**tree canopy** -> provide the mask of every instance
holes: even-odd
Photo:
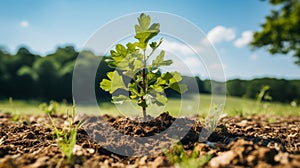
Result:
[[[106,92],[99,87],[99,84],[102,79],[106,77],[107,72],[112,70],[104,60],[108,57],[106,56],[97,56],[91,51],[81,51],[81,52],[76,51],[73,46],[58,47],[55,51],[45,56],[41,56],[30,52],[26,47],[19,48],[16,54],[9,53],[5,48],[0,46],[0,100],[12,97],[16,99],[38,99],[43,101],[52,100],[62,101],[64,99],[72,103],[72,84],[73,70],[76,62],[77,67],[81,69],[80,72],[86,75],[96,75],[91,73],[91,69],[97,69],[95,83],[95,93],[98,100],[102,102],[111,100],[111,95]],[[202,82],[199,78],[195,78],[200,89],[196,90],[190,90],[191,93],[203,92]],[[183,77],[183,83],[189,85],[190,81],[195,77]],[[102,60],[97,68],[91,67],[92,63],[102,58]],[[86,57],[81,61],[77,62],[76,59],[79,53],[82,57]],[[179,96],[167,89],[166,93],[171,96]],[[86,81],[82,80],[82,85],[86,85]]]
[[[261,26],[263,30],[255,32],[253,40],[251,44],[254,48],[258,48],[262,47],[266,48],[269,53],[274,54],[286,54],[290,53],[297,58],[296,64],[300,65],[300,0],[269,0],[270,4],[275,7],[267,17],[266,16],[265,22]]]

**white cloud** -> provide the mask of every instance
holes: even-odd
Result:
[[[172,41],[164,40],[159,49],[166,51],[166,59],[173,59],[173,64],[169,67],[162,67],[162,70],[167,71],[180,71],[184,75],[190,76],[195,75],[200,75],[207,78],[210,77],[213,79],[223,81],[224,79],[224,70],[227,66],[220,62],[216,54],[214,49],[205,37],[196,44],[189,45],[176,41]],[[155,53],[155,55],[159,53]]]
[[[241,34],[243,35],[234,42],[234,46],[239,48],[243,47],[251,42],[253,38],[253,32],[251,31],[245,31]]]
[[[199,74],[201,74],[205,73],[205,68],[202,63],[198,58],[194,56],[192,56],[188,57],[178,58],[178,57],[174,59],[174,56],[173,59],[174,63],[171,65],[172,71],[178,71],[183,75],[191,76]]]
[[[226,67],[226,65],[224,64],[212,63],[214,64],[210,64],[209,67],[211,70],[224,70]]]
[[[176,53],[178,54],[187,55],[194,54],[194,51],[189,46],[182,43],[168,41],[167,40],[163,41],[163,42],[159,48],[168,52]]]
[[[207,37],[210,42],[214,44],[217,43],[224,41],[230,41],[234,40],[235,36],[235,33],[233,29],[231,28],[227,28],[223,26],[217,26],[215,27],[207,33]]]
[[[254,54],[252,54],[251,56],[250,54],[250,58],[249,56],[250,60],[254,60],[253,61],[258,59],[258,55]]]
[[[29,22],[25,20],[24,20],[20,22],[20,26],[23,28],[27,28],[29,26]]]

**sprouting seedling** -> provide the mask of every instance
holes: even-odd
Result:
[[[169,66],[174,62],[171,60],[165,60],[165,51],[162,50],[151,62],[149,60],[163,41],[162,38],[157,42],[155,41],[150,43],[150,40],[160,32],[160,23],[153,23],[150,27],[151,17],[142,13],[138,19],[138,25],[135,25],[135,38],[139,41],[132,43],[127,43],[125,47],[121,44],[116,44],[115,50],[110,50],[111,57],[105,60],[111,68],[114,68],[115,70],[107,74],[108,79],[103,79],[100,84],[100,87],[104,90],[112,94],[113,103],[122,103],[128,100],[137,100],[137,103],[142,109],[144,119],[146,116],[146,109],[150,104],[165,105],[168,100],[163,91],[170,88],[180,93],[187,91],[187,86],[179,83],[182,79],[182,78],[179,72],[167,72],[163,73],[159,70],[161,66]],[[121,89],[129,92],[129,95],[115,94]],[[125,83],[123,78],[130,79],[130,82]],[[150,50],[149,54],[146,54],[148,50],[149,48]]]
[[[195,149],[195,148],[190,152],[189,153],[185,150],[183,145],[180,142],[179,144],[175,144],[171,149],[164,151],[164,155],[168,158],[169,161],[175,165],[175,167],[185,168],[196,167],[201,167],[208,163],[212,157],[212,155],[200,155],[200,151]]]
[[[198,142],[206,141],[210,134],[214,131],[218,124],[220,120],[223,116],[222,114],[223,110],[223,105],[221,104],[217,104],[213,103],[210,108],[210,112],[209,113],[206,117],[204,122],[204,126],[199,136]]]
[[[77,136],[77,132],[78,128],[83,124],[81,122],[75,123],[75,117],[76,113],[75,110],[75,106],[73,106],[72,112],[70,115],[68,114],[67,113],[68,119],[67,121],[68,125],[63,125],[65,126],[61,129],[57,127],[55,123],[50,114],[49,112],[48,115],[51,122],[54,134],[54,138],[58,146],[63,154],[67,159],[70,162],[73,156],[73,150],[76,144],[77,139],[76,138]]]
[[[50,101],[49,106],[47,103],[43,103],[39,105],[39,108],[44,112],[51,115],[57,113],[57,109],[59,108],[59,103],[55,101],[51,100],[53,101]]]
[[[260,103],[264,100],[271,101],[272,99],[272,98],[269,93],[270,87],[269,85],[264,85],[266,86],[263,86],[260,90],[259,94],[258,94],[256,99],[258,103]]]
[[[9,103],[13,111],[13,115],[12,120],[14,121],[18,121],[20,119],[20,115],[16,108],[15,109],[13,98],[11,97],[9,97]]]

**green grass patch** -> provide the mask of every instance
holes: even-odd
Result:
[[[242,116],[247,116],[252,114],[256,114],[285,115],[295,115],[300,116],[300,107],[298,106],[294,107],[289,104],[275,103],[276,102],[266,103],[259,103],[254,100],[240,98],[234,97],[227,97],[224,108],[224,113],[231,116],[239,115]],[[204,94],[199,95],[195,95],[188,98],[179,99],[171,98],[165,107],[161,107],[153,106],[148,109],[150,115],[155,116],[159,115],[161,111],[169,111],[171,115],[178,116],[188,116],[198,114],[202,115],[206,115],[210,109],[211,101],[211,96]],[[116,115],[137,116],[142,116],[141,112],[140,107],[133,103],[129,103],[122,105],[115,105],[111,103],[107,102],[108,103],[101,103],[99,107],[86,105],[82,106],[77,105],[76,109],[79,114],[85,113],[90,114],[103,114]],[[2,100],[0,103],[0,112],[16,112],[20,114],[41,114],[45,113],[38,107],[42,102],[30,100],[30,101],[13,100],[13,107],[9,101],[10,100]],[[72,105],[70,104],[61,103],[57,109],[58,113],[65,113],[72,110]],[[221,97],[215,97],[215,99],[219,99]]]

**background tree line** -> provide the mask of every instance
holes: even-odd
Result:
[[[17,99],[36,99],[44,101],[51,100],[55,100],[60,101],[64,99],[70,102],[72,101],[72,77],[76,59],[79,52],[75,50],[73,46],[66,46],[64,47],[58,47],[55,52],[42,57],[42,56],[34,54],[24,47],[21,47],[16,54],[12,54],[0,48],[0,99],[7,99],[9,96]],[[268,78],[261,78],[263,79],[244,80],[236,79],[227,81],[227,94],[233,96],[252,98],[256,98],[256,96],[264,85],[269,85],[271,89],[269,90],[270,96],[272,96],[274,101],[287,102],[295,100],[300,100],[300,80],[291,80]],[[202,80],[198,77],[191,77],[183,76],[183,83],[187,84],[189,88],[189,93],[210,93],[211,89],[211,80]],[[100,89],[99,82],[106,77],[106,73],[111,70],[104,61],[101,61],[96,74],[95,87],[95,95],[102,101],[107,101],[111,100],[110,94]],[[96,56],[92,51],[82,51],[80,54],[86,58],[84,62],[80,62],[81,65],[76,65],[87,69],[92,67],[90,67],[89,61],[93,62],[104,56]],[[179,95],[174,92],[168,89],[165,94],[175,97]]]
[[[283,102],[288,103],[295,100],[299,103],[300,97],[300,80],[288,80],[284,79],[268,78],[259,78],[261,79],[244,80],[236,79],[227,81],[227,94],[231,95],[232,96],[243,97],[247,98],[256,99],[261,89],[265,86],[269,86],[270,88],[268,91],[269,95],[272,97],[272,101]]]
[[[84,57],[84,61],[79,61],[76,66],[82,68],[83,72],[90,72],[89,69],[92,68],[90,62],[94,62],[100,59],[105,60],[104,56],[96,56],[92,51],[85,51],[79,52],[75,50],[73,46],[67,46],[63,47],[58,47],[55,52],[44,56],[37,55],[32,53],[25,47],[21,47],[16,54],[12,54],[0,47],[0,99],[6,99],[10,97],[17,99],[36,99],[44,101],[51,100],[55,100],[60,101],[64,99],[70,102],[72,101],[72,81],[73,71],[78,54]],[[101,61],[97,69],[95,84],[95,93],[98,99],[102,101],[111,100],[111,95],[99,88],[99,84],[102,79],[106,77],[107,72],[111,71],[105,61]],[[197,88],[189,90],[190,93],[199,92],[204,92],[204,87],[203,82],[197,77],[184,77],[185,84],[193,83],[190,81],[196,81]],[[178,96],[173,92],[169,90],[166,93],[170,96]],[[86,73],[83,75],[94,75]]]

